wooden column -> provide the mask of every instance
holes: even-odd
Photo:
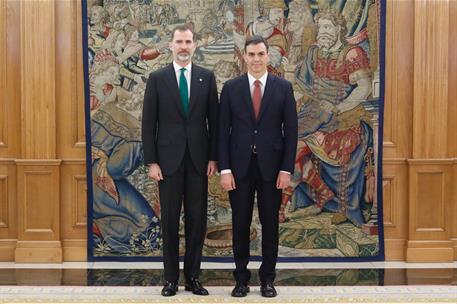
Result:
[[[0,113],[0,261],[13,260],[16,246],[17,234],[17,180],[15,159],[20,153],[20,143],[21,139],[20,128],[20,107],[21,103],[20,86],[20,48],[19,44],[20,38],[20,22],[19,22],[20,10],[19,1],[0,1]]]
[[[453,251],[451,239],[451,234],[453,226],[453,206],[452,202],[453,170],[454,159],[449,154],[449,136],[447,132],[451,132],[448,114],[450,103],[454,101],[449,100],[449,69],[450,55],[455,53],[455,49],[450,52],[449,40],[451,29],[449,25],[451,4],[449,0],[436,1],[416,0],[414,7],[415,20],[414,25],[414,64],[413,135],[412,158],[408,159],[409,169],[409,237],[406,260],[412,262],[448,262],[453,261]]]
[[[60,238],[60,160],[56,158],[56,98],[55,91],[56,87],[55,30],[55,1],[20,1],[20,18],[21,34],[20,38],[21,76],[21,156],[16,160],[17,174],[18,239],[15,254],[15,262],[62,262],[62,248]]]
[[[450,23],[448,28],[452,29],[449,33],[449,54],[451,54],[449,58],[449,98],[448,119],[450,132],[448,132],[448,155],[454,158],[453,171],[453,183],[451,186],[454,190],[452,203],[453,207],[453,228],[451,241],[453,242],[454,260],[457,260],[457,54],[456,56],[457,48],[457,33],[455,29],[457,29],[457,1],[451,1],[450,5],[449,16]]]
[[[56,99],[60,102],[56,103],[57,122],[57,150],[58,158],[62,159],[60,184],[61,190],[61,236],[64,261],[77,261],[86,260],[87,256],[86,224],[87,220],[87,198],[85,148],[84,82],[83,75],[82,28],[81,1],[57,1],[55,5],[56,11],[56,75]]]
[[[412,146],[413,78],[414,56],[414,0],[399,1],[395,0],[388,0],[386,16],[386,55],[385,66],[386,70],[385,85],[383,153],[383,205],[385,240],[385,254],[387,260],[405,260],[405,255],[408,237],[408,170],[407,159],[411,157]]]

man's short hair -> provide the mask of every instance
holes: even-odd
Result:
[[[244,49],[245,53],[246,51],[247,46],[252,45],[256,45],[260,43],[263,43],[265,46],[268,53],[268,51],[269,47],[267,41],[261,36],[257,35],[253,35],[253,36],[248,37],[245,42]]]
[[[184,32],[186,31],[190,31],[192,34],[192,39],[195,43],[195,33],[191,27],[187,25],[177,25],[179,26],[174,27],[172,31],[170,41],[172,41],[174,37],[176,31]]]

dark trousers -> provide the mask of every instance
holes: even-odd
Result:
[[[208,183],[207,176],[198,173],[191,159],[188,148],[182,162],[177,171],[171,175],[165,176],[163,180],[159,182],[159,191],[161,211],[161,224],[163,243],[164,279],[167,281],[177,281],[179,277],[179,224],[182,201],[184,203],[185,241],[184,274],[186,279],[199,277],[203,244],[206,230],[207,212],[207,191]]]
[[[232,210],[233,236],[233,248],[236,267],[234,274],[235,280],[240,283],[248,283],[251,275],[247,267],[250,257],[250,227],[252,219],[255,192],[257,194],[257,203],[260,221],[262,228],[262,262],[259,272],[259,277],[262,282],[273,282],[275,277],[275,270],[278,253],[278,216],[281,198],[281,190],[276,189],[276,180],[270,181],[263,180],[260,173],[257,157],[253,154],[247,176],[242,179],[235,180],[236,189],[229,192],[230,203]]]

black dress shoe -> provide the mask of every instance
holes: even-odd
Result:
[[[168,281],[164,283],[164,286],[161,292],[162,296],[163,296],[167,297],[176,295],[176,293],[178,290],[178,283],[176,282],[170,282]]]
[[[246,284],[240,283],[236,283],[236,285],[232,291],[231,294],[232,297],[246,297],[248,292],[250,291],[249,286]]]
[[[185,286],[185,290],[188,291],[192,291],[192,293],[196,295],[200,295],[204,296],[209,295],[209,292],[204,288],[199,280],[195,278],[191,278],[188,280],[186,280]]]
[[[262,297],[269,297],[269,298],[278,296],[277,295],[277,292],[272,282],[264,282],[266,283],[261,283],[261,287],[260,289]]]

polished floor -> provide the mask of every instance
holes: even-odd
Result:
[[[369,262],[365,263],[278,263],[276,286],[399,286],[430,285],[457,286],[457,262],[451,263],[415,263],[393,262]],[[102,262],[93,263],[32,264],[0,263],[0,285],[5,286],[117,286],[160,286],[162,282],[162,263]],[[232,275],[233,263],[203,263],[202,267],[201,280],[205,286],[232,286],[234,283]],[[251,262],[249,266],[252,272],[251,285],[258,285],[257,270],[259,266],[259,262]]]
[[[279,296],[273,299],[265,299],[260,296],[257,273],[259,262],[253,262],[249,265],[252,270],[251,291],[246,298],[232,298],[230,293],[234,283],[232,276],[233,263],[203,263],[202,267],[201,280],[211,294],[207,297],[196,296],[184,291],[181,284],[177,295],[170,298],[160,296],[162,281],[162,263],[157,263],[98,262],[94,263],[30,264],[0,263],[0,304],[37,303],[115,303],[267,303],[398,303],[457,303],[457,262],[444,264],[440,263],[421,264],[396,262],[352,263],[278,263],[276,283]]]

